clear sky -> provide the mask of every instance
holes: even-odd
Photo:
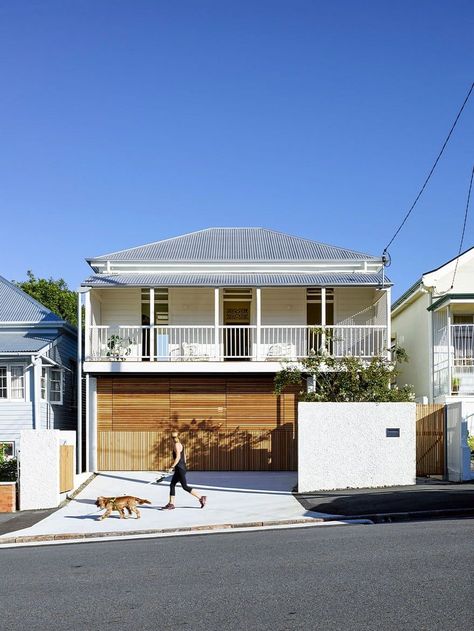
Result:
[[[382,253],[425,178],[474,77],[474,5],[472,0],[333,0],[68,0],[0,1],[0,274],[10,279],[21,280],[31,268],[37,276],[63,277],[73,289],[89,273],[84,258],[212,226],[261,226],[377,255]],[[410,220],[391,248],[392,265],[388,273],[395,283],[395,298],[424,272],[457,255],[473,155],[474,94],[428,189]],[[474,245],[474,207],[467,228],[465,249]]]

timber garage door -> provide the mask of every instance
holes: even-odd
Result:
[[[169,467],[171,446],[170,430],[179,429],[185,447],[189,470],[246,470],[251,471],[296,470],[296,429],[297,395],[295,389],[276,397],[273,393],[273,376],[249,375],[245,376],[211,376],[101,377],[97,378],[98,400],[98,470],[159,470]]]

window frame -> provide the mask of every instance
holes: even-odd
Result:
[[[0,445],[5,445],[10,446],[11,453],[6,453],[5,456],[7,460],[14,459],[16,456],[15,441],[9,440],[1,440],[0,438]]]
[[[63,405],[64,399],[64,369],[56,366],[47,366],[43,365],[42,369],[40,391],[40,395],[41,401],[54,405]],[[52,370],[59,373],[59,380],[53,380],[59,383],[59,390],[51,390],[51,385],[52,381],[51,374]],[[59,392],[59,400],[51,400],[51,392]],[[45,398],[43,395],[45,392]]]
[[[17,362],[5,362],[0,364],[0,369],[5,369],[6,385],[6,397],[0,397],[0,403],[5,402],[22,403],[26,402],[27,384],[27,377],[26,364]],[[21,368],[22,397],[13,397],[12,394],[13,387],[12,386],[12,368]]]

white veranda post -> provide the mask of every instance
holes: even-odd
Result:
[[[219,347],[219,324],[220,302],[220,288],[216,287],[214,290],[214,330],[215,360],[218,361],[219,359],[220,350]]]
[[[256,351],[255,355],[257,360],[262,359],[261,354],[261,320],[262,322],[261,313],[261,288],[257,286],[256,291]]]

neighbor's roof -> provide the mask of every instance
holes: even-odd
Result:
[[[304,261],[327,260],[380,260],[379,258],[362,253],[294,236],[268,229],[246,227],[248,228],[210,228],[145,245],[87,259],[89,261],[179,261],[183,262],[204,261],[208,262],[219,261]]]
[[[11,322],[33,323],[62,322],[62,319],[23,291],[12,283],[0,276],[0,324]]]
[[[258,286],[262,287],[269,286],[370,286],[391,286],[390,280],[381,273],[342,273],[300,274],[240,273],[199,273],[193,274],[187,273],[109,274],[111,275],[101,274],[93,275],[83,282],[83,286],[109,287],[132,286],[143,287],[158,286],[163,287],[188,286],[230,287],[234,286],[247,287]]]
[[[5,354],[23,352],[37,352],[52,342],[58,334],[46,335],[38,335],[31,332],[26,332],[22,333],[14,332],[0,331],[0,353]]]

